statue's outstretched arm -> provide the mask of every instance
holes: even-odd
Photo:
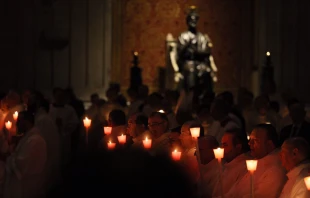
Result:
[[[175,82],[179,82],[182,78],[183,80],[183,75],[180,73],[178,64],[177,63],[177,44],[175,43],[170,43],[170,45],[171,49],[169,54],[171,62],[173,68],[175,73],[174,78]]]

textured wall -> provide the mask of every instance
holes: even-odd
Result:
[[[123,41],[123,58],[124,76],[121,81],[125,87],[129,81],[129,71],[132,51],[136,50],[140,52],[141,66],[143,69],[143,75],[144,83],[154,87],[158,85],[157,67],[165,67],[165,40],[167,33],[171,33],[176,37],[187,28],[185,23],[186,11],[190,5],[195,5],[199,7],[200,20],[198,26],[199,31],[209,34],[214,44],[214,48],[213,52],[219,71],[218,76],[220,81],[216,84],[217,89],[235,88],[241,85],[248,85],[250,80],[250,75],[252,64],[253,35],[252,26],[253,19],[252,15],[253,11],[251,1],[245,0],[147,0],[124,0],[123,33],[122,37]]]

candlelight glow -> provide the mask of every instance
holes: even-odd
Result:
[[[247,136],[247,139],[250,140],[250,136]]]
[[[126,135],[121,134],[123,135],[117,137],[120,144],[125,144],[126,142]]]
[[[13,119],[16,121],[18,118],[18,112],[16,110],[15,113],[13,115]]]
[[[110,150],[115,148],[116,143],[112,143],[110,140],[107,145],[108,145],[108,149]]]
[[[138,56],[138,52],[136,50],[134,53],[135,56]]]
[[[190,128],[190,131],[193,138],[198,138],[200,135],[200,127],[195,127],[197,128]]]
[[[110,135],[112,130],[112,127],[106,126],[108,127],[104,127],[104,132],[106,135]]]
[[[247,168],[249,172],[254,173],[255,170],[256,172],[257,164],[257,160],[246,160],[246,162]]]
[[[180,160],[181,156],[181,152],[178,152],[176,148],[172,153],[172,159],[176,161]]]
[[[216,148],[218,149],[213,149],[214,154],[215,158],[219,160],[223,158],[224,156],[224,149],[222,148]]]
[[[309,191],[310,189],[310,176],[306,177],[305,176],[304,181],[306,186]]]
[[[5,125],[6,129],[10,130],[12,127],[12,122],[8,121],[5,123]]]
[[[85,128],[89,128],[91,125],[91,119],[88,119],[88,117],[85,117],[84,121],[83,119],[84,126]]]
[[[271,54],[268,50],[266,53],[266,56],[270,56]]]
[[[157,111],[160,113],[165,113],[165,111],[161,109],[162,110]]]

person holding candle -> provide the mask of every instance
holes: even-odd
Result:
[[[224,160],[222,176],[223,180],[223,193],[225,194],[229,191],[233,184],[239,181],[247,172],[247,168],[245,162],[245,160],[253,159],[252,158],[249,153],[249,149],[248,142],[247,138],[244,132],[240,129],[233,129],[225,132],[222,138],[222,147],[224,150]],[[220,182],[218,181],[215,188],[214,187],[213,196],[221,196],[220,187]]]
[[[254,197],[274,198],[279,196],[284,185],[287,179],[285,170],[281,164],[279,153],[277,148],[279,144],[278,135],[275,128],[270,124],[260,124],[255,126],[250,136],[249,145],[251,150],[251,154],[253,158],[257,160],[257,168],[254,174]],[[244,197],[249,197],[251,192],[250,179],[251,181],[251,174],[249,171],[243,178],[235,183],[231,188],[225,197],[237,198]]]
[[[304,177],[309,176],[310,164],[310,159],[309,161],[310,153],[310,147],[308,142],[304,138],[298,137],[287,139],[282,145],[280,154],[281,158],[282,164],[288,172],[287,174],[288,180],[285,185],[279,198],[303,198],[310,197],[310,192],[307,188],[304,181]]]
[[[147,135],[146,132],[148,129],[148,118],[144,115],[141,113],[135,113],[129,117],[127,125],[127,134],[128,134],[132,137],[133,141],[134,142],[132,146],[134,147],[138,147],[142,148],[142,140],[145,139],[145,136],[149,136],[150,138],[150,135]]]

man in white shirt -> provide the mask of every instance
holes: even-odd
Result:
[[[279,197],[282,189],[287,179],[285,173],[285,171],[281,164],[280,158],[276,148],[277,148],[278,144],[278,138],[276,130],[272,125],[268,124],[258,124],[253,130],[250,136],[249,144],[251,150],[251,154],[254,158],[258,160],[256,172],[255,170],[254,175],[254,197],[274,198]],[[251,193],[250,179],[250,173],[248,173],[238,182],[236,182],[234,186],[232,186],[230,191],[226,195],[226,197],[235,198],[240,198],[249,197]]]
[[[282,164],[288,172],[287,174],[288,180],[285,185],[279,198],[306,198],[310,197],[310,193],[307,188],[304,182],[304,177],[307,177],[309,175],[310,163],[309,159],[310,155],[310,147],[307,141],[301,137],[297,137],[286,140],[283,144],[281,148],[281,153],[280,153]]]
[[[30,94],[27,105],[28,111],[34,114],[35,118],[35,125],[39,130],[46,143],[47,149],[47,170],[46,168],[47,179],[46,184],[47,190],[51,190],[57,184],[55,183],[59,181],[60,177],[60,136],[58,132],[56,124],[52,118],[48,115],[49,105],[48,101],[46,101],[41,93],[37,92]]]
[[[148,129],[148,118],[144,115],[141,113],[135,113],[129,117],[127,124],[127,134],[128,134],[133,138],[133,142],[134,142],[132,146],[136,148],[143,148],[143,145],[142,140],[146,138],[145,135],[146,135],[145,133]],[[151,138],[149,137],[148,137],[149,139]]]
[[[34,116],[29,112],[20,112],[18,117],[17,124],[18,131],[24,133],[24,137],[20,141],[17,146],[15,152],[7,159],[6,164],[6,179],[4,193],[4,198],[40,198],[44,196],[45,190],[44,186],[47,155],[46,143],[44,139],[41,135],[39,130],[34,125]]]
[[[222,175],[223,189],[223,193],[226,194],[234,184],[242,179],[247,172],[247,169],[245,161],[252,158],[248,152],[249,150],[248,141],[245,133],[240,130],[242,129],[232,129],[234,130],[229,130],[225,132],[222,138],[222,148],[224,148],[224,162]],[[213,196],[221,196],[221,188],[219,180],[214,189]]]

